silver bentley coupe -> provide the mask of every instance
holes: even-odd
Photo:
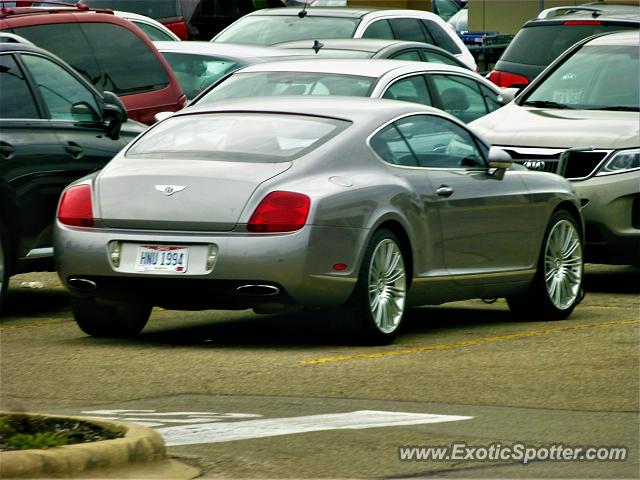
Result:
[[[249,309],[264,313],[299,308],[329,311],[357,341],[386,343],[397,335],[406,307],[465,299],[506,297],[514,314],[539,320],[565,319],[583,297],[583,225],[579,202],[569,182],[556,174],[529,171],[512,163],[506,152],[487,146],[453,116],[431,107],[391,100],[343,97],[267,97],[233,100],[188,108],[146,130],[98,173],[75,182],[61,194],[55,228],[55,254],[60,278],[71,293],[74,317],[85,334],[103,337],[135,336],[146,326],[153,305],[171,309]]]

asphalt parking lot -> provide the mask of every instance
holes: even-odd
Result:
[[[638,326],[640,322],[640,271],[634,268],[588,265],[585,280],[588,295],[568,320],[559,322],[514,322],[504,302],[487,305],[478,300],[410,310],[403,333],[394,344],[384,347],[356,347],[339,344],[323,329],[322,318],[310,319],[302,315],[257,316],[249,311],[178,312],[156,309],[142,335],[134,340],[109,340],[86,337],[74,324],[66,295],[54,273],[33,273],[12,277],[9,294],[10,306],[0,326],[2,376],[0,386],[3,409],[72,414],[125,419],[161,429],[171,455],[201,468],[205,478],[331,478],[342,477],[409,478],[427,476],[489,478],[509,477],[600,478],[638,478]],[[504,449],[520,444],[526,447],[627,447],[629,457],[623,461],[531,461],[459,458],[439,461],[401,461],[399,448],[462,445],[477,451],[497,445]]]

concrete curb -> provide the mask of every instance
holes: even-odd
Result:
[[[21,414],[36,417],[80,420],[98,425],[107,429],[123,432],[124,437],[96,442],[61,446],[43,450],[37,449],[0,452],[0,479],[18,478],[165,478],[190,480],[200,475],[200,471],[195,468],[167,458],[164,441],[160,434],[149,428],[131,423],[84,417],[36,414],[19,412]]]

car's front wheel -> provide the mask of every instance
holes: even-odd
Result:
[[[582,283],[584,265],[583,252],[583,240],[579,229],[573,216],[564,210],[559,210],[552,216],[546,231],[535,277],[527,291],[523,294],[507,298],[508,304],[514,314],[532,319],[549,320],[566,319],[584,296]]]
[[[384,344],[391,342],[396,336],[401,324],[404,313],[408,284],[407,274],[403,252],[399,241],[394,233],[385,229],[376,232],[371,239],[364,254],[357,283],[346,309],[347,319],[357,339],[367,343]]]
[[[140,333],[148,321],[152,307],[144,304],[124,303],[113,304],[100,302],[95,299],[72,297],[71,304],[75,320],[82,331],[91,336],[107,338],[120,338],[133,337]]]

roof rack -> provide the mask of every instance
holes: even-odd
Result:
[[[591,12],[593,17],[595,18],[599,16],[603,13],[603,9],[601,8],[590,6],[564,6],[562,7],[555,7],[546,9],[540,12],[537,19],[546,19],[554,17],[571,13],[586,12]]]
[[[0,18],[2,18],[13,15],[29,13],[50,13],[69,12],[69,9],[74,9],[77,11],[89,11],[101,13],[113,13],[112,10],[107,9],[93,8],[80,2],[72,3],[53,1],[11,0],[13,1],[4,0],[0,0]],[[8,3],[12,6],[7,6]]]

